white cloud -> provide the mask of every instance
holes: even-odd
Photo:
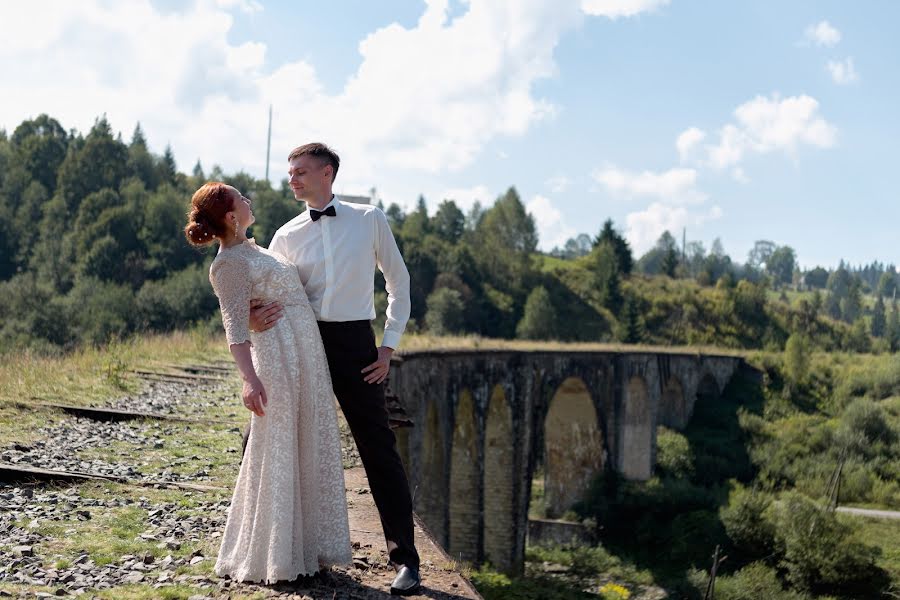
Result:
[[[562,247],[567,240],[577,235],[577,231],[572,227],[564,223],[561,212],[553,204],[549,198],[536,194],[526,205],[526,209],[534,218],[539,237],[539,245],[542,250],[548,251],[555,247]]]
[[[722,214],[718,206],[707,209],[702,207],[708,196],[697,188],[697,170],[685,168],[675,168],[660,172],[644,171],[639,173],[631,172],[610,166],[592,172],[592,177],[612,194],[634,198],[649,198],[654,200],[646,209],[629,213],[626,217],[626,237],[638,256],[647,251],[666,229],[676,235],[684,226],[698,226],[704,222],[718,217]]]
[[[216,6],[227,10],[238,9],[245,13],[252,14],[263,10],[263,6],[255,0],[215,0]]]
[[[676,141],[676,147],[679,153],[680,158],[683,162],[690,158],[699,145],[706,136],[705,132],[695,127],[691,127],[679,135]]]
[[[485,185],[480,184],[471,187],[446,189],[441,193],[435,196],[437,204],[446,199],[453,200],[459,208],[467,213],[477,201],[485,208],[493,204],[496,198],[496,194],[492,194]]]
[[[626,238],[637,256],[642,255],[651,248],[666,229],[680,240],[682,228],[699,227],[709,221],[722,217],[722,211],[718,206],[714,206],[707,210],[699,213],[690,211],[684,206],[673,206],[659,202],[649,205],[645,210],[631,213],[626,216]]]
[[[858,82],[859,76],[855,69],[852,57],[849,57],[842,61],[828,61],[827,65],[827,69],[835,83],[841,85],[846,85]]]
[[[408,27],[393,23],[372,32],[359,42],[360,65],[338,93],[327,93],[313,65],[297,58],[271,68],[265,65],[266,44],[254,41],[236,45],[228,40],[235,19],[261,8],[255,0],[200,0],[179,12],[161,12],[148,0],[114,3],[92,0],[74,3],[61,0],[39,3],[0,3],[5,40],[0,49],[4,108],[0,127],[11,129],[24,119],[46,112],[68,127],[86,131],[99,114],[105,113],[113,126],[128,135],[139,120],[154,151],[170,142],[183,170],[200,157],[207,168],[217,162],[227,170],[244,169],[259,176],[263,173],[268,105],[274,105],[272,164],[277,177],[280,158],[300,142],[318,139],[332,144],[343,156],[342,183],[352,186],[389,185],[382,180],[389,169],[441,173],[470,165],[490,140],[523,135],[534,123],[553,117],[557,108],[533,91],[536,83],[557,73],[553,54],[560,37],[584,18],[579,0],[470,0],[463,14],[449,18],[447,0],[429,0],[417,24]]]
[[[750,182],[749,178],[741,167],[735,167],[732,171],[732,176],[737,183],[746,184]]]
[[[545,185],[553,192],[559,194],[564,193],[571,183],[569,178],[567,176],[560,174],[550,178],[545,181]]]
[[[759,96],[737,107],[734,112],[736,123],[728,123],[720,129],[718,144],[706,146],[706,157],[697,163],[722,169],[738,165],[748,153],[764,154],[779,151],[793,156],[801,145],[819,148],[830,148],[836,144],[837,128],[819,115],[819,103],[812,97],[805,95],[780,98],[777,94],[770,97]]]
[[[639,14],[643,12],[651,12],[669,4],[669,0],[582,0],[582,10],[587,14],[594,16],[604,16],[612,19],[616,19],[622,17],[631,17]]]
[[[813,25],[809,25],[805,30],[804,34],[805,40],[809,43],[821,46],[831,47],[837,44],[841,39],[841,32],[835,28],[829,22],[824,20]]]
[[[706,195],[696,189],[697,170],[689,168],[675,168],[662,172],[643,171],[639,173],[629,171],[610,165],[593,171],[591,175],[594,180],[602,185],[612,194],[627,197],[651,197],[670,203],[699,203],[705,201]]]

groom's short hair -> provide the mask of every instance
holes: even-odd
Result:
[[[288,157],[288,162],[305,155],[313,156],[327,164],[332,165],[332,183],[336,177],[340,164],[340,159],[336,152],[323,143],[314,142],[302,145],[292,150]]]

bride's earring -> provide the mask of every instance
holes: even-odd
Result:
[[[236,219],[233,220],[234,230],[234,234],[236,238],[238,235],[238,223]]]

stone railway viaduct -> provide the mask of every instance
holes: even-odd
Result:
[[[394,361],[389,387],[414,423],[414,427],[397,430],[399,450],[408,471],[416,512],[452,557],[474,562],[490,561],[496,568],[513,573],[522,571],[532,482],[537,465],[543,464],[545,501],[549,517],[560,516],[582,497],[592,477],[607,467],[637,481],[651,477],[655,460],[657,425],[663,425],[678,430],[686,427],[698,399],[715,399],[744,361],[739,356],[689,354],[680,352],[463,350],[401,353]]]

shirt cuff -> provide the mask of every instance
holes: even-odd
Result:
[[[391,331],[384,331],[383,337],[381,345],[382,346],[391,348],[395,350],[398,348],[402,333]]]

